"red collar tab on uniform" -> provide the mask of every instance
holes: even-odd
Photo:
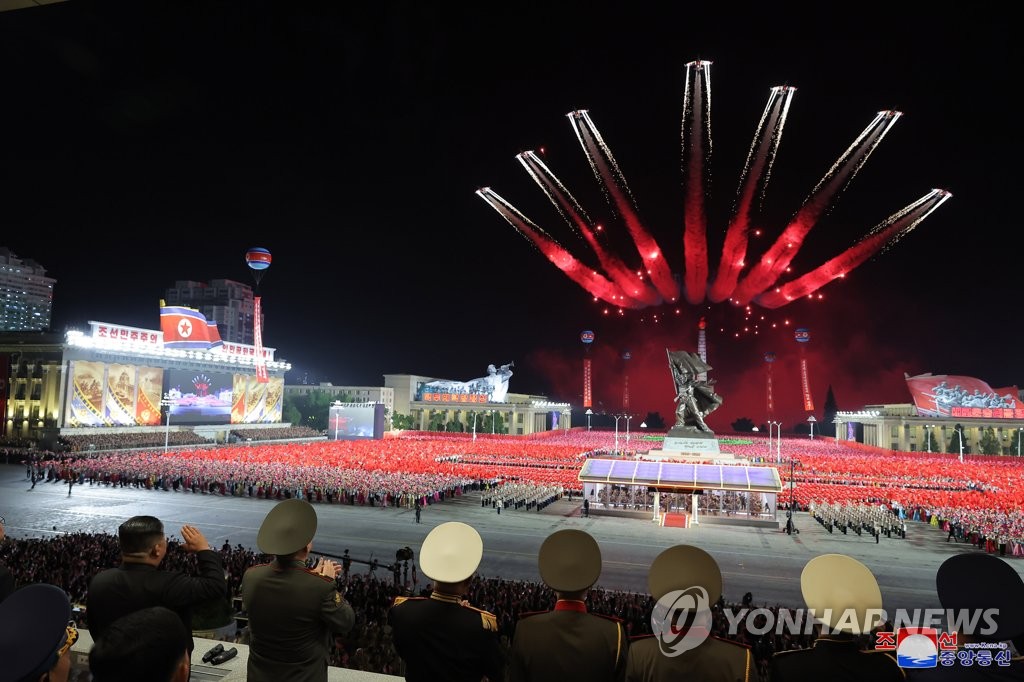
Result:
[[[577,600],[561,600],[561,599],[556,602],[554,609],[556,611],[573,611],[583,613],[587,613],[587,608],[585,602]]]

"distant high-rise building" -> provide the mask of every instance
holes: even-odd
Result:
[[[165,300],[167,305],[189,307],[199,310],[209,321],[216,321],[220,336],[224,341],[252,345],[254,341],[253,332],[253,321],[254,311],[253,290],[249,285],[226,279],[216,279],[207,283],[191,281],[176,281],[173,288],[166,289]]]
[[[45,276],[46,270],[34,260],[22,259],[5,247],[0,247],[0,331],[44,331],[50,329],[54,285],[57,280]]]

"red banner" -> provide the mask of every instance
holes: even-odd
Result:
[[[808,364],[806,356],[801,348],[800,366],[801,374],[801,381],[804,405],[804,411],[811,412],[815,411],[810,389]]]
[[[583,363],[583,379],[584,383],[583,390],[583,407],[588,408],[592,407],[592,385],[591,362],[591,358],[585,357]]]
[[[266,360],[264,356],[261,335],[261,296],[254,296],[254,343],[256,355],[256,375],[258,383],[268,383],[269,379],[267,369]]]
[[[906,380],[919,415],[923,416],[1020,419],[1024,413],[1018,397],[1019,393],[1016,386],[994,389],[982,380],[965,376],[924,374],[912,377],[907,376]]]

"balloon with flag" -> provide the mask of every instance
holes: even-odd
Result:
[[[775,362],[776,356],[775,352],[771,351],[764,352],[763,358],[767,367],[767,384],[766,388],[767,404],[767,413],[770,419],[774,417],[773,379],[772,374],[773,363]]]
[[[260,247],[253,247],[248,250],[245,255],[245,260],[252,273],[254,279],[258,285],[266,271],[270,267],[272,259],[271,253],[268,249]]]
[[[256,283],[253,300],[254,304],[254,341],[256,360],[256,375],[258,383],[269,383],[266,361],[262,344],[262,321],[261,298],[259,291],[259,285],[264,274],[270,266],[272,259],[270,251],[262,247],[254,247],[247,250],[245,254],[245,260]]]

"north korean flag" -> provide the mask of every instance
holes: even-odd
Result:
[[[169,306],[161,306],[160,312],[161,328],[163,335],[163,343],[166,348],[188,349],[207,349],[211,348],[210,326],[204,315],[198,311],[187,307]],[[216,340],[220,340],[218,332]]]

